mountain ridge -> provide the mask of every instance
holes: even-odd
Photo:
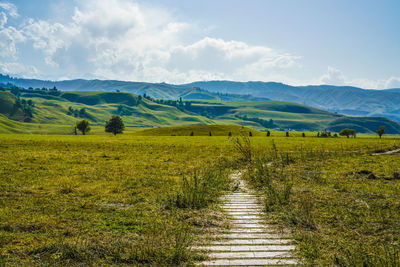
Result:
[[[351,86],[318,85],[294,86],[276,82],[251,81],[247,82],[219,81],[203,81],[177,85],[164,83],[135,82],[111,80],[89,80],[81,79],[58,81],[48,81],[33,79],[26,79],[14,78],[0,74],[0,83],[9,83],[23,87],[43,87],[50,88],[55,86],[59,89],[69,91],[120,91],[133,93],[139,95],[145,94],[154,98],[173,99],[193,99],[239,101],[261,101],[265,100],[288,101],[306,105],[332,112],[336,112],[351,116],[384,117],[400,122],[400,109],[398,105],[400,101],[400,88],[377,90],[367,89]]]

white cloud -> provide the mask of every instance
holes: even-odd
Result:
[[[367,89],[383,89],[396,88],[400,88],[400,77],[392,77],[388,79],[371,80],[371,79],[360,78],[352,79],[344,75],[342,71],[338,69],[332,67],[328,67],[328,71],[315,81],[316,83],[332,85],[339,85],[337,86],[343,85],[354,86]]]
[[[400,88],[400,77],[392,77],[390,78],[386,81],[385,86],[387,88]]]
[[[6,10],[11,17],[15,18],[19,17],[18,11],[16,6],[14,4],[7,2],[0,2],[0,8]]]
[[[202,79],[263,79],[272,73],[279,73],[284,69],[296,66],[298,58],[289,54],[279,52],[264,46],[253,46],[243,42],[206,37],[191,43],[185,41],[185,35],[190,35],[196,28],[185,22],[176,21],[171,14],[161,9],[149,8],[127,0],[115,0],[101,1],[89,0],[80,3],[67,22],[59,22],[30,19],[21,30],[26,38],[33,42],[33,48],[43,53],[46,64],[68,76],[78,76],[84,73],[91,73],[92,77],[112,79],[137,80],[159,82],[163,81],[179,83]]]
[[[65,77],[76,78],[80,77],[158,82],[184,83],[199,80],[214,80],[218,79],[276,81],[294,84],[305,84],[309,83],[288,78],[289,73],[293,74],[301,68],[299,63],[300,57],[265,46],[249,44],[241,41],[207,37],[201,27],[177,20],[173,14],[165,10],[140,4],[129,0],[87,0],[74,2],[78,4],[67,17],[58,21],[56,17],[50,20],[24,18],[23,23],[14,27],[7,25],[9,17],[19,17],[16,5],[0,1],[0,63],[0,71],[12,74],[29,74],[45,79]],[[330,67],[326,73],[312,82],[317,83],[343,85],[353,85],[365,88],[376,88],[399,87],[399,78],[393,77],[387,80],[351,79],[347,77],[338,69]],[[31,46],[29,53],[33,54],[35,59],[35,67],[23,68],[25,60],[19,55],[18,44],[26,42],[25,48]]]
[[[320,79],[320,83],[324,84],[337,85],[342,85],[346,84],[346,79],[343,73],[338,69],[332,67],[328,67],[328,69],[327,73],[321,76]]]
[[[3,73],[18,75],[18,77],[22,77],[33,78],[37,77],[38,73],[38,70],[33,66],[28,66],[25,64],[20,63],[16,62],[2,63],[0,61],[0,72]]]
[[[5,24],[7,23],[8,19],[7,15],[3,12],[0,12],[0,29],[4,28]]]

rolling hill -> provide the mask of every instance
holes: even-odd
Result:
[[[256,97],[249,95],[245,95],[211,92],[195,87],[185,86],[181,86],[163,83],[130,82],[110,80],[85,80],[81,79],[61,81],[48,81],[33,79],[26,79],[14,78],[0,74],[0,81],[3,85],[10,84],[20,87],[27,88],[53,88],[55,85],[59,90],[68,91],[114,91],[129,92],[138,95],[146,94],[154,98],[171,99],[198,99],[215,100],[238,101],[265,101],[269,98],[261,97]]]
[[[46,81],[42,80],[14,78],[0,74],[0,83],[6,84],[10,83],[17,86],[28,88],[28,87],[37,88],[51,88],[54,86],[61,90],[68,91],[115,91],[128,92],[140,95],[146,94],[154,98],[171,99],[186,99],[209,100],[236,101],[264,101],[269,99],[279,101],[283,101],[294,102],[317,108],[339,113],[353,116],[386,117],[393,120],[400,121],[400,108],[397,103],[400,103],[400,89],[372,90],[368,90],[355,87],[345,86],[317,85],[319,86],[292,86],[280,83],[270,82],[248,82],[214,81],[196,82],[180,85],[161,83],[132,82],[109,80],[83,80],[83,79],[60,81]]]
[[[355,87],[323,85],[315,86],[292,86],[280,83],[268,82],[242,82],[220,81],[211,81],[207,82],[196,82],[183,85],[185,87],[198,87],[213,92],[243,94],[249,94],[258,97],[266,97],[273,100],[294,102],[339,113],[355,116],[381,116],[400,121],[400,112],[398,103],[400,103],[400,89],[374,90],[368,90]]]
[[[354,117],[342,115],[295,103],[279,101],[227,101],[205,100],[184,100],[178,101],[154,99],[148,96],[141,96],[124,92],[68,91],[13,88],[0,87],[0,105],[1,109],[0,132],[33,132],[72,133],[72,127],[77,121],[86,117],[93,125],[101,128],[112,115],[120,115],[123,119],[126,126],[143,127],[177,126],[188,125],[236,125],[245,126],[264,131],[268,129],[311,131],[320,131],[326,129],[337,132],[343,128],[355,128],[358,132],[372,133],[380,126],[385,126],[390,134],[400,134],[400,124],[385,118],[375,117]]]

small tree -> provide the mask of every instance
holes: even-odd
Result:
[[[84,135],[88,132],[89,132],[91,128],[90,129],[90,124],[88,120],[86,119],[82,119],[84,120],[79,121],[76,126],[78,130],[82,132],[83,136]]]
[[[105,131],[108,132],[113,133],[114,135],[122,133],[125,128],[124,124],[120,116],[113,115],[110,120],[107,121],[105,127]]]
[[[384,133],[385,135],[385,128],[386,130],[385,126],[380,126],[379,129],[376,130],[376,132],[379,136],[380,139]]]
[[[346,136],[348,139],[351,134],[354,138],[356,133],[357,132],[353,129],[350,129],[346,128],[342,130],[341,130],[339,134],[339,135],[344,136]]]

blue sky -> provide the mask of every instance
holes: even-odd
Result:
[[[0,0],[0,72],[22,77],[49,79],[93,78],[138,81],[182,83],[199,80],[219,80],[224,79],[242,81],[254,80],[282,82],[295,85],[320,84],[351,85],[374,89],[400,87],[400,0],[351,0],[304,0],[300,1],[288,0],[212,0],[79,0],[26,0],[8,1]]]

